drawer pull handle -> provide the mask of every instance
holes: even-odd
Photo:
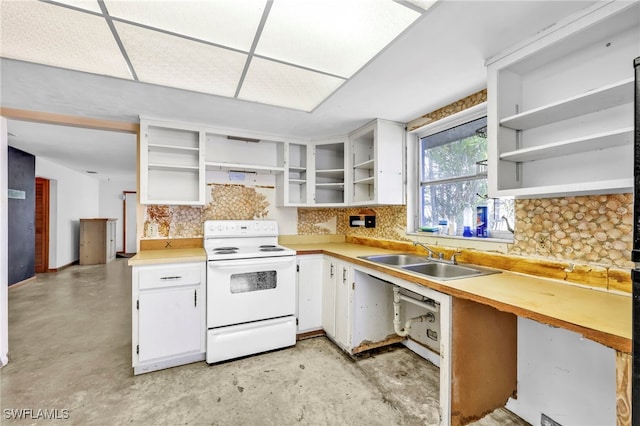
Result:
[[[159,279],[164,280],[173,280],[180,279],[183,277],[179,276],[169,276],[165,277],[162,277]]]

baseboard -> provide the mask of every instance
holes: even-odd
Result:
[[[49,273],[54,272],[59,272],[71,266],[75,265],[79,263],[79,260],[75,260],[77,261],[74,261],[65,265],[55,268],[50,268],[46,271]]]
[[[35,274],[34,276],[21,281],[10,285],[7,287],[10,289],[17,288],[22,286],[36,279],[36,278]]]
[[[310,338],[322,336],[326,335],[325,331],[322,329],[317,329],[319,330],[307,331],[309,332],[298,333],[296,336],[296,340],[298,341]]]

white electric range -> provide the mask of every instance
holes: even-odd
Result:
[[[204,245],[207,255],[207,341],[206,362],[213,363],[294,345],[296,340],[295,298],[296,264],[295,251],[278,245],[278,222],[271,220],[210,220],[204,222]]]

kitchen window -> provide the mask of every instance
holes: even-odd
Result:
[[[466,206],[470,206],[473,213],[472,232],[475,237],[476,219],[476,206],[487,205],[489,237],[511,239],[513,234],[507,229],[514,224],[514,204],[512,199],[496,199],[487,197],[487,158],[486,115],[458,124],[452,124],[447,128],[425,133],[419,135],[418,150],[418,199],[417,230],[433,230],[445,219],[449,227],[456,229],[455,235],[461,236],[463,231],[463,213]]]

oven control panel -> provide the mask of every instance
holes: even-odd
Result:
[[[209,220],[204,222],[204,237],[232,237],[236,236],[240,237],[257,236],[278,236],[278,226],[277,221],[273,220]]]

